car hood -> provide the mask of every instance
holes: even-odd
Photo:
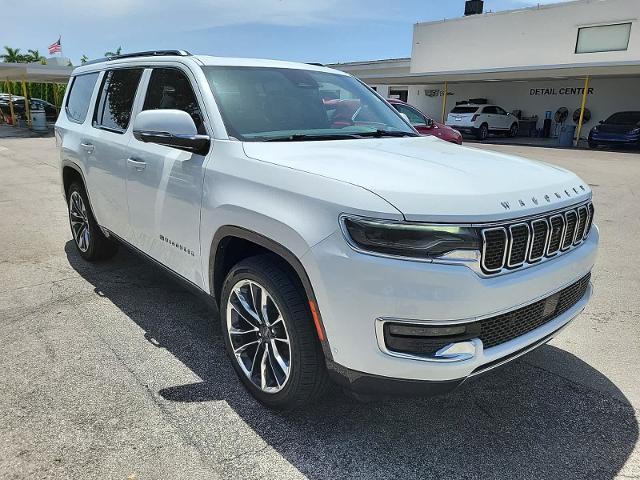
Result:
[[[502,220],[544,212],[576,203],[589,198],[591,193],[588,185],[573,173],[559,167],[514,156],[446,143],[431,137],[407,137],[371,139],[304,142],[244,142],[244,150],[248,157],[349,183],[364,188],[385,199],[397,209],[410,221],[474,222]]]

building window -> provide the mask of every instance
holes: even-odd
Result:
[[[625,51],[628,47],[631,29],[631,23],[625,23],[609,25],[604,25],[579,28],[575,53],[588,53],[618,51]]]

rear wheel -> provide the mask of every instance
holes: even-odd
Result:
[[[483,141],[487,139],[489,134],[489,130],[488,125],[489,124],[483,123],[479,128],[477,131],[476,136],[477,139]]]
[[[329,384],[322,349],[317,337],[306,296],[290,273],[276,256],[260,255],[243,260],[233,267],[225,280],[222,292],[220,313],[226,349],[235,370],[241,381],[253,396],[268,407],[283,410],[295,408],[314,401],[322,395]]]
[[[117,244],[105,236],[96,221],[90,207],[84,186],[80,182],[75,182],[69,187],[68,194],[68,204],[69,220],[74,242],[80,255],[87,261],[92,261],[110,258],[117,252]]]

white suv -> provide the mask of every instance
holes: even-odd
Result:
[[[449,114],[447,118],[446,125],[465,133],[470,133],[476,136],[477,139],[484,140],[488,137],[489,133],[504,133],[511,137],[515,137],[518,134],[519,124],[517,117],[506,111],[502,108],[496,105],[461,104],[456,106]]]
[[[284,62],[195,56],[177,50],[123,56],[78,67],[73,74],[55,130],[60,150],[62,186],[78,254],[89,261],[111,257],[120,243],[137,250],[217,302],[225,346],[239,378],[255,397],[272,408],[292,408],[319,397],[331,379],[357,393],[445,392],[471,377],[517,357],[551,339],[585,307],[591,295],[590,275],[596,256],[598,232],[592,222],[591,190],[585,182],[569,171],[520,158],[462,147],[420,135],[383,99],[353,76],[319,66]],[[357,121],[349,112],[358,107]]]

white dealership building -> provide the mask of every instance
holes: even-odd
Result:
[[[508,11],[481,13],[482,1],[467,2],[479,12],[459,18],[419,23],[414,26],[411,58],[344,63],[331,65],[356,76],[375,88],[381,95],[406,100],[437,120],[441,120],[458,102],[473,99],[485,99],[521,116],[525,124],[541,129],[545,118],[556,113],[563,106],[569,110],[568,124],[574,123],[573,116],[584,100],[587,112],[581,138],[585,137],[590,127],[617,111],[640,110],[640,0],[579,0]],[[557,125],[553,122],[552,135]]]

